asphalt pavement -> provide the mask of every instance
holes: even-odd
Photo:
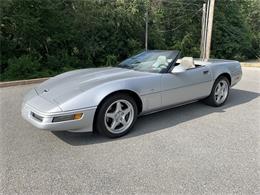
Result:
[[[0,183],[0,194],[260,194],[259,178],[260,170],[260,132],[260,68],[243,68],[243,77],[240,83],[231,90],[229,98],[225,105],[219,108],[210,107],[199,102],[150,115],[139,118],[134,128],[127,136],[117,139],[110,139],[90,133],[80,133],[58,132],[54,133],[37,129],[22,119],[20,112],[22,97],[33,85],[0,88]]]

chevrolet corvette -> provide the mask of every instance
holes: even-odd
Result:
[[[211,106],[218,107],[223,105],[226,101],[228,97],[230,88],[240,81],[242,73],[239,61],[215,59],[204,60],[187,57],[180,58],[180,51],[149,50],[129,58],[123,61],[114,67],[90,68],[70,71],[51,78],[30,90],[24,98],[22,106],[22,117],[38,128],[53,131],[63,131],[80,132],[97,131],[106,136],[113,138],[122,136],[129,132],[133,126],[138,116],[147,114],[167,109],[200,100]]]

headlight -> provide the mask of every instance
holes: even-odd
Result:
[[[59,122],[73,120],[80,120],[82,118],[83,114],[84,113],[75,113],[77,114],[69,115],[54,117],[52,121],[53,122]]]

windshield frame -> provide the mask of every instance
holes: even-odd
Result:
[[[148,51],[144,51],[136,55],[132,56],[128,58],[127,58],[118,64],[117,67],[122,68],[130,69],[132,70],[145,72],[156,73],[168,73],[172,68],[178,59],[179,59],[180,55],[180,51],[176,50],[146,50]],[[172,56],[173,58],[171,62],[170,61],[166,68],[164,68],[158,72],[154,71],[144,70],[144,71],[136,69],[131,68],[127,68],[127,64],[124,64],[122,63],[128,60],[134,59],[138,57],[147,53],[157,53],[155,52],[161,53],[165,52],[169,52],[171,54],[168,56]],[[129,66],[131,66],[130,64]]]

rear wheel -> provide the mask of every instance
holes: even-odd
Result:
[[[229,80],[225,77],[224,76],[220,76],[215,82],[212,89],[210,96],[209,96],[203,101],[208,105],[217,107],[221,106],[225,103],[227,99],[229,94],[230,84]]]
[[[96,121],[96,127],[98,131],[102,134],[111,138],[114,138],[122,136],[129,132],[136,120],[137,116],[137,107],[136,103],[133,98],[129,96],[126,94],[116,94],[109,97],[103,102],[98,111]]]

